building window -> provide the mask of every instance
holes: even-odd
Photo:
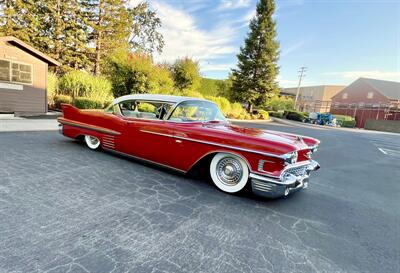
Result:
[[[10,62],[5,60],[0,60],[0,80],[3,81],[10,81]]]
[[[0,81],[4,81],[17,83],[28,84],[32,84],[32,66],[31,64],[27,64],[11,61],[4,60],[0,60]]]
[[[368,92],[367,97],[368,99],[372,99],[374,94],[373,92]]]
[[[343,93],[342,95],[342,99],[347,99],[348,97],[348,93]]]

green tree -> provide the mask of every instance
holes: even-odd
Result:
[[[161,26],[161,20],[157,16],[156,12],[150,9],[148,2],[141,2],[136,6],[129,10],[129,14],[131,30],[129,41],[130,48],[134,50],[138,50],[151,54],[155,51],[161,52],[164,45],[163,37],[161,33],[157,31]]]
[[[114,97],[135,93],[158,93],[171,94],[173,91],[173,81],[169,71],[164,65],[155,65],[152,60],[151,56],[139,52],[131,53],[126,49],[120,49],[113,52],[107,59],[107,64],[105,68],[105,72],[112,83],[112,88]]]
[[[237,56],[238,60],[237,68],[232,71],[234,76],[232,89],[235,100],[246,102],[248,105],[248,111],[251,111],[254,104],[264,104],[268,98],[278,93],[278,87],[275,80],[278,73],[278,68],[277,63],[279,56],[279,44],[276,38],[276,24],[272,17],[275,9],[275,5],[273,0],[260,0],[256,9],[256,16],[250,21],[250,31],[240,52]]]
[[[126,7],[127,3],[125,0],[81,0],[81,3],[84,9],[85,21],[91,29],[88,42],[94,45],[95,47],[91,56],[93,64],[93,73],[96,75],[101,73],[101,61],[107,54],[116,49],[127,44],[130,31],[129,26],[129,15]]]
[[[84,69],[88,67],[89,61],[87,54],[88,27],[85,23],[79,0],[71,0],[67,1],[57,0],[43,0],[37,3],[38,10],[38,14],[40,18],[41,27],[39,31],[40,35],[35,44],[40,49],[62,63],[62,72],[66,72],[72,69]]]
[[[64,1],[60,0],[44,0],[40,1],[28,0],[0,0],[0,5],[2,9],[1,17],[2,23],[0,27],[2,35],[12,35],[28,43],[61,62],[64,69],[73,68],[78,69],[85,68],[87,64],[86,50],[87,44],[86,27],[83,21],[79,1],[75,0]]]
[[[229,74],[228,78],[217,83],[217,88],[218,96],[221,96],[226,98],[229,100],[234,101],[234,98],[232,94],[233,75],[231,74]]]
[[[189,58],[185,58],[183,59],[179,59],[173,64],[172,68],[172,72],[176,88],[182,91],[197,91],[200,86],[201,82],[201,78],[199,66],[198,62],[193,61]]]
[[[85,13],[86,21],[92,31],[89,37],[89,43],[96,45],[91,55],[93,63],[93,74],[101,74],[101,67],[104,57],[119,48],[124,47],[129,48],[134,51],[138,50],[151,54],[155,49],[161,51],[164,44],[162,35],[157,30],[161,25],[161,21],[156,15],[155,11],[151,10],[147,2],[143,2],[132,8],[128,8],[128,0],[81,0]]]
[[[31,43],[34,41],[38,34],[39,21],[37,4],[36,5],[34,0],[0,0],[0,35],[5,36],[13,36],[18,38],[26,42]]]

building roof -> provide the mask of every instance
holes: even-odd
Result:
[[[29,45],[17,38],[12,36],[2,36],[4,37],[0,37],[0,42],[7,42],[17,47],[22,49],[30,54],[47,63],[51,66],[58,66],[62,65],[59,62],[43,53]]]
[[[126,100],[138,100],[157,101],[179,103],[183,101],[191,100],[208,101],[203,99],[197,98],[180,96],[168,95],[148,94],[133,94],[131,95],[127,95],[119,97],[115,99],[114,99],[112,104],[116,104]]]
[[[366,78],[361,78],[357,80],[360,80],[365,82],[369,85],[376,90],[389,99],[394,100],[400,100],[400,82],[381,80]]]

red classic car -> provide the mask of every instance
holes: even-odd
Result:
[[[162,95],[138,94],[119,97],[104,111],[94,111],[80,110],[68,104],[62,104],[63,117],[58,118],[61,133],[67,137],[84,140],[90,149],[102,148],[182,172],[186,173],[199,164],[207,164],[213,182],[222,191],[232,193],[240,192],[250,181],[252,190],[257,194],[269,197],[280,197],[307,187],[310,172],[319,169],[319,164],[310,158],[317,149],[319,141],[313,138],[272,131],[239,127],[229,123],[215,104],[209,101],[195,98]]]

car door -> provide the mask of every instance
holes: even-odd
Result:
[[[131,116],[126,116],[124,117],[127,123],[124,133],[125,142],[124,146],[128,154],[143,159],[165,165],[170,166],[171,159],[174,155],[174,151],[175,143],[173,137],[173,128],[171,123],[154,117],[151,112],[144,112],[139,111]]]

